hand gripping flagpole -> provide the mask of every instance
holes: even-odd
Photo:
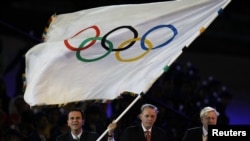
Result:
[[[123,116],[123,114],[124,116],[126,112],[138,101],[141,97],[142,93],[138,95],[137,96],[125,110],[120,114],[118,118],[117,118],[112,122],[117,123]],[[108,127],[102,134],[96,141],[100,141],[106,134],[108,131]]]

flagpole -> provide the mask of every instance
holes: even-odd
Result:
[[[131,103],[119,116],[119,117],[114,120],[113,122],[116,123],[123,117],[123,114],[124,116],[126,112],[141,98],[142,93],[138,95]],[[108,127],[102,134],[96,141],[100,141],[106,134],[108,131]]]

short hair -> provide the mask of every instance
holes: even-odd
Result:
[[[81,114],[83,120],[85,118],[84,115],[83,111],[79,108],[73,108],[69,110],[68,115],[69,117],[69,113],[74,111],[82,113]]]
[[[215,108],[208,106],[206,107],[205,107],[201,110],[200,114],[200,118],[201,118],[206,115],[207,115],[208,112],[213,111],[214,111],[217,116],[219,116],[219,113]]]
[[[155,105],[149,104],[143,104],[141,107],[141,114],[143,112],[145,108],[150,108],[155,110],[157,114],[159,113],[158,109]]]

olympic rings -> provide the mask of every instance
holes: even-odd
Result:
[[[146,36],[153,31],[160,28],[165,27],[169,28],[173,31],[174,35],[168,40],[164,43],[153,48],[154,49],[162,47],[166,45],[172,41],[177,34],[177,29],[172,25],[159,25],[155,27],[154,27],[146,32],[142,37],[142,41],[145,40]],[[145,47],[144,42],[141,42],[141,47],[145,50],[147,50],[146,45]]]
[[[73,51],[77,51],[86,49],[93,45],[94,43],[95,45],[96,40],[93,40],[90,44],[85,47],[81,48],[76,48],[70,45],[68,41],[69,40],[64,40],[64,43],[67,48]],[[82,32],[88,29],[93,28],[96,32],[96,36],[94,37],[98,37],[100,35],[100,31],[98,27],[96,26],[93,26],[89,27],[80,31],[73,36],[72,38],[77,36],[78,35]]]
[[[112,52],[113,46],[112,42],[111,42],[107,40],[106,41],[110,47],[109,46],[108,52],[101,56],[93,59],[88,59],[82,58],[80,54],[80,50],[77,51],[76,55],[78,59],[84,62],[91,62],[99,60],[105,57],[110,53]],[[98,40],[102,40],[102,37],[91,37],[85,40],[80,44],[79,48],[83,48],[81,47],[83,46],[88,42],[91,40],[95,41]]]
[[[127,28],[133,32],[134,34],[134,38],[137,38],[138,36],[138,32],[131,26],[121,26],[119,27],[118,27],[112,30],[105,35],[103,36],[103,40],[101,42],[102,47],[108,50],[108,49],[105,44],[105,41],[108,35],[117,30],[123,28]],[[118,49],[120,48],[114,49],[112,50],[115,51],[119,51],[127,49],[132,46],[135,42],[136,41],[131,42],[127,47],[122,48]]]
[[[96,61],[102,59],[108,55],[113,51],[116,51],[115,56],[118,61],[125,62],[130,62],[138,60],[145,56],[147,54],[153,49],[161,48],[162,47],[166,46],[175,38],[178,33],[177,29],[172,25],[159,25],[152,28],[147,31],[142,37],[138,37],[138,32],[131,26],[121,26],[114,29],[110,31],[102,37],[98,37],[100,36],[100,29],[96,26],[95,25],[84,29],[75,34],[72,38],[75,37],[84,31],[88,29],[93,28],[96,32],[96,33],[95,37],[91,37],[86,39],[82,42],[81,43],[78,48],[74,47],[69,44],[68,40],[64,40],[64,43],[67,48],[73,51],[76,51],[76,56],[78,60],[85,62],[91,62]],[[145,38],[150,34],[150,33],[161,28],[169,28],[173,33],[172,37],[161,44],[157,46],[153,47],[153,46],[152,42]],[[113,44],[111,41],[107,40],[107,37],[112,33],[123,28],[127,28],[134,33],[134,38],[129,39],[121,43],[118,47],[114,49]],[[101,45],[107,52],[103,55],[93,59],[88,59],[81,57],[80,51],[84,50],[90,47],[95,44],[96,40],[100,40],[101,41]],[[131,47],[135,44],[135,42],[140,40],[141,41],[140,45],[143,50],[146,50],[146,52],[136,57],[128,59],[122,59],[120,56],[120,51],[123,51]],[[85,46],[89,41],[91,41],[89,44]]]
[[[148,48],[146,52],[141,55],[140,55],[137,57],[129,59],[122,59],[119,54],[120,51],[117,51],[115,54],[115,55],[117,59],[118,60],[122,62],[131,62],[137,60],[138,60],[144,56],[149,53],[149,52],[153,47],[153,45],[149,40],[145,39],[145,41],[148,46]],[[141,38],[134,38],[127,40],[121,43],[118,47],[118,49],[123,47],[124,45],[131,42],[132,41],[142,40],[141,39]]]

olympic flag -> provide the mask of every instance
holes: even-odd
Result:
[[[55,15],[49,27],[43,43],[38,44],[31,48],[26,54],[26,88],[24,96],[25,101],[31,106],[40,105],[67,104],[65,103],[87,100],[101,99],[111,100],[115,98],[125,91],[137,93],[146,93],[153,84],[182,52],[182,49],[189,46],[211,23],[230,2],[230,0],[179,0],[177,1],[172,1],[137,4],[115,5],[99,7],[65,14]]]

